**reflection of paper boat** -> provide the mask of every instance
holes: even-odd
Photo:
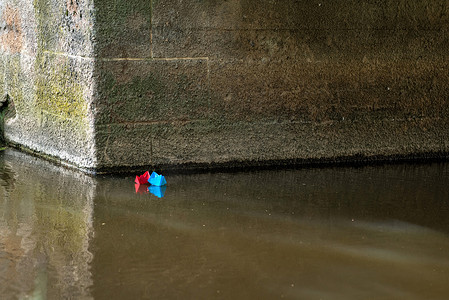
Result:
[[[149,177],[148,181],[151,185],[158,186],[162,186],[167,184],[165,177],[162,175],[157,174],[156,172],[152,172],[151,176]]]
[[[159,198],[165,197],[164,196],[166,190],[166,186],[157,186],[153,185],[149,187],[148,186],[148,191]]]
[[[142,194],[147,193],[148,193],[147,186],[149,185],[141,185],[137,183],[135,185],[135,189],[136,193]]]

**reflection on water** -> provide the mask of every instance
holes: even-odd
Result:
[[[0,180],[3,197],[0,202],[0,293],[14,298],[40,296],[51,298],[140,299],[399,299],[447,299],[449,292],[449,194],[449,164],[400,165],[354,168],[340,168],[268,171],[229,174],[167,175],[168,184],[165,191],[135,190],[133,177],[104,177],[92,178],[60,168],[10,150],[0,157]]]
[[[153,186],[153,185],[148,187],[148,191],[152,194],[159,198],[163,198],[165,194],[166,189],[166,185],[162,186]]]
[[[20,298],[43,299],[90,298],[88,290],[92,283],[92,276],[90,270],[91,254],[88,250],[92,229],[92,198],[94,190],[91,178],[49,164],[45,162],[14,151],[8,151],[0,155],[0,180],[1,184],[0,213],[0,293],[3,299]]]

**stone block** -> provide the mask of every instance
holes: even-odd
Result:
[[[36,59],[33,73],[22,71],[20,58],[11,59],[7,72],[8,92],[14,104],[16,115],[13,119],[7,119],[5,126],[5,135],[11,142],[74,164],[83,168],[92,168],[95,164],[93,138],[94,134],[90,106],[92,89],[91,82],[92,66],[91,62],[59,55],[46,53]],[[21,82],[20,78],[28,78]]]
[[[38,54],[41,52],[49,52],[87,57],[92,56],[95,36],[94,28],[95,10],[93,0],[66,0],[62,1],[50,0],[37,0],[32,3],[24,6],[34,13],[27,21],[31,24],[28,26],[34,30],[33,42]]]
[[[208,61],[204,59],[175,59],[171,60],[155,59],[147,60],[113,60],[97,61],[96,66],[96,73],[95,80],[99,83],[96,96],[95,105],[97,113],[96,124],[135,123],[169,121],[187,121],[208,118],[211,113],[209,107]]]
[[[95,1],[96,21],[95,27],[96,29],[96,56],[104,58],[147,58],[151,56],[151,32],[152,6],[153,0],[146,1],[138,0],[130,0],[126,1],[114,0],[102,0]]]

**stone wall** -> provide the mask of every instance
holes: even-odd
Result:
[[[22,46],[4,41],[12,32],[7,25],[2,33],[3,91],[12,95],[19,115],[6,130],[11,141],[57,157],[84,168],[100,171],[120,167],[200,165],[206,167],[216,164],[260,164],[354,157],[404,156],[431,153],[443,156],[449,152],[449,65],[449,0],[413,1],[398,0],[369,1],[183,0],[107,0],[61,1],[39,0],[21,5],[13,0],[2,1],[3,23],[8,7],[17,9],[28,32],[22,34]],[[38,111],[39,127],[30,126],[30,111]],[[23,96],[13,95],[18,81]],[[25,81],[17,80],[21,73],[27,75]],[[23,64],[13,65],[14,58]]]
[[[94,168],[96,164],[94,141],[93,115],[90,105],[93,99],[94,85],[92,78],[94,64],[93,53],[93,5],[92,1],[76,1],[37,0],[33,1],[17,0],[0,1],[0,91],[3,97],[7,95],[13,102],[15,117],[5,121],[5,137],[12,143],[46,156],[56,158],[83,168]]]

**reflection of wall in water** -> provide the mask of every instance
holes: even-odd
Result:
[[[89,267],[92,256],[88,249],[89,240],[92,235],[92,198],[95,184],[92,178],[64,169],[10,150],[0,156],[0,179],[2,187],[0,202],[0,274],[1,281],[0,290],[1,295],[40,296],[57,299],[75,296],[85,298],[89,298],[88,287],[93,283]]]

